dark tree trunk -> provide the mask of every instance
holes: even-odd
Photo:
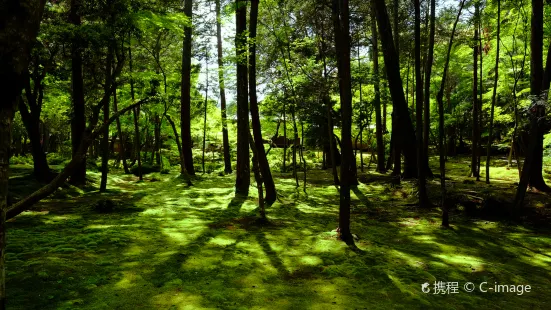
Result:
[[[133,118],[135,139],[135,155],[138,162],[138,176],[140,181],[143,181],[142,169],[141,156],[141,143],[139,127],[138,119],[139,115],[139,107],[137,107],[132,110],[133,114]],[[130,77],[131,97],[133,103],[135,99],[134,86],[134,82],[132,76],[133,71],[132,55],[131,40],[129,40],[129,47],[128,51],[129,55],[129,65]],[[182,154],[181,149],[179,149],[181,156]]]
[[[352,116],[352,104],[350,60],[349,8],[348,0],[333,0],[332,3],[334,28],[335,44],[337,51],[337,56],[339,84],[341,103],[342,131],[341,143],[342,151],[340,186],[339,230],[340,238],[347,243],[353,243],[353,239],[350,230],[350,194],[352,178],[355,173],[353,165],[351,161],[353,157],[351,134]]]
[[[434,54],[435,30],[435,0],[431,0],[430,3],[431,10],[430,17],[430,26],[429,35],[428,50],[425,68],[425,76],[424,85],[425,89],[424,94],[424,109],[423,146],[423,153],[424,157],[423,159],[427,174],[430,178],[433,176],[429,166],[429,146],[430,124],[430,81],[431,77]]]
[[[412,177],[417,175],[417,156],[416,151],[415,135],[405,99],[402,81],[400,75],[399,66],[397,62],[397,55],[395,50],[392,31],[384,0],[374,0],[373,3],[375,7],[379,33],[381,36],[381,42],[383,49],[383,53],[389,86],[395,113],[396,113],[396,123],[399,124],[395,143],[398,143],[400,148],[403,152],[405,160],[404,167],[404,177]]]
[[[490,117],[489,132],[487,148],[486,165],[486,183],[489,184],[490,182],[490,157],[493,132],[494,112],[496,102],[497,92],[498,77],[499,61],[499,56],[500,44],[497,44],[496,53],[495,72],[493,93],[492,96],[491,110]],[[496,41],[500,43],[500,24],[501,4],[500,0],[497,0],[498,9],[497,26],[497,37]]]
[[[423,87],[421,71],[420,28],[420,0],[414,0],[415,12],[415,65],[416,87],[416,130],[417,152],[417,161],[419,200],[419,207],[427,207],[428,203],[428,198],[426,190],[425,163],[425,156],[423,148]]]
[[[478,42],[479,38],[478,25],[480,21],[479,2],[475,2],[475,30],[474,35],[473,58],[473,81],[472,98],[473,102],[472,123],[472,148],[471,171],[471,175],[479,179],[480,176],[477,167],[478,167],[479,139],[480,135],[479,130],[479,112],[478,105],[482,103],[478,101],[478,75],[477,71],[478,67],[478,55],[479,51]]]
[[[451,51],[453,45],[453,41],[456,29],[465,1],[463,0],[460,4],[458,13],[453,26],[448,46],[445,63],[442,75],[441,85],[437,95],[439,118],[439,155],[440,171],[441,193],[442,221],[442,227],[449,227],[448,205],[446,203],[445,169],[445,147],[444,143],[445,139],[444,124],[444,108],[443,97],[446,84],[446,81]]]
[[[86,127],[84,91],[84,87],[82,65],[82,52],[76,37],[71,44],[71,64],[72,76],[71,74],[72,89],[73,116],[71,120],[71,133],[72,153],[74,157],[81,141],[81,137]],[[74,171],[70,179],[73,185],[84,185],[86,176],[86,160],[84,160]],[[69,16],[69,22],[76,27],[81,26],[81,19],[79,14],[81,0],[71,0],[71,6]]]
[[[254,138],[254,143],[256,147],[256,152],[255,156],[258,162],[259,167],[266,190],[266,195],[265,199],[269,204],[275,202],[277,198],[275,185],[273,180],[263,143],[256,90],[257,83],[256,80],[256,38],[259,0],[251,0],[250,21],[250,28],[249,30],[251,41],[249,48],[249,85],[250,107],[253,134]]]
[[[219,69],[218,74],[219,80],[220,96],[222,124],[223,145],[224,165],[224,171],[227,175],[232,172],[230,150],[228,134],[227,125],[226,101],[225,90],[225,85],[223,63],[222,41],[221,34],[220,0],[216,0],[216,7],[217,29],[217,41],[218,65]]]
[[[206,82],[205,93],[203,123],[203,131],[202,152],[202,174],[206,173],[205,168],[205,161],[206,139],[207,123],[208,101],[208,89],[209,85],[208,74],[208,51],[206,51],[206,58],[205,62],[206,68]]]
[[[530,60],[531,76],[530,84],[531,88],[531,95],[540,97],[542,101],[546,101],[549,87],[549,78],[545,79],[549,74],[551,64],[549,54],[547,58],[546,73],[543,68],[543,27],[544,23],[543,14],[543,0],[532,0],[531,36],[530,46],[531,54]],[[537,142],[534,149],[532,158],[533,164],[530,174],[529,186],[544,192],[550,192],[551,188],[546,184],[542,174],[543,166],[543,138],[545,131],[541,129],[538,131]],[[540,107],[538,117],[543,117],[545,114],[545,107]]]
[[[376,170],[381,173],[386,171],[384,164],[385,162],[384,157],[385,149],[383,137],[383,129],[381,117],[380,83],[379,78],[379,64],[378,59],[379,55],[378,44],[378,37],[376,23],[376,14],[375,9],[372,5],[372,20],[371,24],[372,40],[372,54],[373,66],[374,84],[375,96],[374,101],[376,120],[376,131],[377,153],[377,166]],[[395,125],[394,119],[392,123],[394,129]],[[394,136],[395,132],[393,128],[392,134]]]
[[[181,73],[182,77],[181,84],[181,127],[182,149],[184,156],[184,163],[182,163],[181,172],[187,171],[188,175],[195,175],[193,161],[191,131],[191,116],[190,112],[191,106],[191,65],[192,33],[192,25],[191,27],[192,18],[193,0],[184,0],[184,13],[190,21],[190,26],[184,27],[184,35],[182,57],[182,69]]]
[[[250,178],[249,137],[249,119],[248,94],[247,59],[246,55],[247,49],[246,19],[247,21],[247,2],[243,0],[236,0],[236,35],[235,39],[237,62],[237,66],[236,70],[237,76],[237,159],[236,173],[236,195],[240,195],[247,196],[249,192]]]
[[[104,124],[109,121],[109,112],[111,97],[111,89],[113,84],[111,68],[112,68],[114,50],[111,41],[108,47],[106,69],[106,76],[105,80],[104,93],[106,97],[103,103],[103,116]],[[104,130],[101,142],[102,158],[101,173],[100,192],[105,192],[107,189],[108,161],[109,159],[109,126],[106,126]]]
[[[38,108],[40,103],[36,104],[30,102],[32,96],[27,95],[29,106],[31,106],[31,110],[30,113],[20,97],[19,101],[19,109],[22,121],[29,136],[31,147],[31,152],[33,159],[33,175],[40,181],[49,181],[51,177],[51,173],[43,147],[41,143],[41,137],[39,128],[40,116],[40,109]],[[35,105],[34,110],[32,105]]]
[[[126,139],[122,132],[120,120],[120,118],[117,118],[116,122],[117,130],[119,138],[119,159],[121,159],[123,164],[123,168],[126,175],[130,173],[127,162],[125,148]],[[117,91],[115,90],[113,94],[113,109],[114,113],[118,113]]]
[[[154,149],[152,153],[156,154],[155,155],[155,162],[157,166],[161,166],[161,156],[160,152],[161,146],[161,120],[158,114],[155,114],[154,119],[155,124],[154,129],[154,138],[155,140],[154,145]]]

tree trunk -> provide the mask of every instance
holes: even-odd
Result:
[[[132,110],[133,114],[133,118],[135,138],[135,155],[137,159],[138,163],[138,173],[139,181],[143,181],[142,167],[141,158],[141,143],[139,127],[138,119],[139,115],[139,108],[137,107]],[[132,68],[132,54],[131,40],[129,40],[129,47],[128,51],[129,55],[129,67],[130,75],[131,97],[133,103],[135,99],[134,86],[134,82],[132,76],[133,71]],[[182,157],[181,149],[179,149],[181,157]]]
[[[258,197],[259,201],[259,206],[260,216],[261,220],[266,220],[266,215],[265,210],[263,190],[263,179],[261,174],[257,155],[259,152],[256,147],[256,143],[253,138],[249,132],[249,141],[250,147],[253,153],[253,156],[251,160],[252,163],[255,180],[257,184]],[[254,1],[256,0],[251,0]]]
[[[478,111],[479,113],[478,105],[482,103],[478,101],[478,76],[477,72],[478,66],[478,58],[479,48],[477,44],[479,39],[478,24],[480,23],[479,2],[475,2],[475,13],[474,17],[475,21],[474,43],[473,50],[473,79],[472,98],[473,102],[472,123],[472,149],[471,172],[471,176],[478,178],[480,177],[478,169],[478,161],[479,139],[480,135],[479,130],[479,118]]]
[[[246,56],[247,48],[246,20],[247,18],[247,2],[243,0],[236,0],[236,34],[235,41],[237,61],[236,71],[237,75],[237,161],[236,172],[236,195],[240,195],[247,196],[249,192],[250,178],[249,138],[249,121],[248,96],[247,58]]]
[[[51,180],[51,173],[43,147],[41,143],[40,131],[39,129],[40,115],[36,111],[29,113],[21,97],[18,104],[22,121],[29,136],[31,147],[31,152],[33,159],[33,173],[37,180],[45,182]]]
[[[111,99],[111,90],[113,82],[111,77],[112,77],[111,69],[112,67],[114,50],[111,41],[108,47],[106,69],[106,76],[105,80],[104,93],[107,96],[103,103],[103,116],[104,124],[109,121],[109,108]],[[101,142],[102,155],[101,177],[100,188],[100,192],[105,192],[107,189],[108,161],[109,157],[109,125],[104,130]]]
[[[192,31],[192,18],[193,0],[184,0],[184,13],[188,18],[190,22],[190,25],[184,28],[184,35],[182,57],[182,69],[181,73],[182,77],[181,84],[181,127],[182,149],[184,156],[184,162],[181,170],[185,169],[189,175],[195,175],[193,161],[191,131],[191,116],[190,112],[191,106],[191,65]]]
[[[426,190],[425,167],[425,156],[423,148],[423,87],[421,71],[420,30],[420,0],[414,0],[415,12],[415,64],[416,86],[416,124],[417,158],[418,184],[419,207],[427,207],[428,203],[428,198]]]
[[[351,136],[352,114],[352,104],[350,60],[349,6],[347,0],[333,0],[332,3],[335,43],[337,51],[337,56],[339,84],[341,103],[342,130],[341,145],[342,149],[341,172],[339,220],[339,226],[340,238],[347,243],[353,243],[353,239],[350,230],[350,194],[352,177],[355,173],[351,161],[353,157]]]
[[[277,198],[276,194],[276,190],[265,151],[263,142],[257,97],[256,91],[257,87],[256,74],[256,41],[259,0],[251,0],[250,23],[250,28],[249,30],[251,41],[249,48],[249,85],[250,107],[251,118],[253,135],[257,153],[255,156],[257,160],[262,176],[266,191],[266,200],[269,204],[275,202]]]
[[[207,119],[208,105],[208,89],[209,85],[208,74],[208,51],[206,51],[206,58],[205,62],[206,68],[206,83],[205,94],[204,109],[203,130],[202,161],[202,174],[206,173],[205,166],[205,160],[206,138]]]
[[[126,140],[123,135],[121,127],[120,118],[117,118],[116,122],[117,130],[119,138],[119,157],[122,161],[125,174],[129,174],[130,173],[127,162],[126,158],[125,145]],[[113,94],[113,109],[114,113],[118,113],[117,91],[115,90]]]
[[[220,0],[216,0],[217,35],[217,42],[218,64],[219,69],[218,71],[220,94],[221,109],[222,125],[223,145],[224,167],[224,171],[227,175],[232,172],[230,150],[227,126],[226,100],[225,91],[225,83],[224,76],[223,59],[222,42],[221,33]]]
[[[152,159],[153,157],[153,152],[155,156],[155,162],[157,166],[161,166],[161,156],[160,152],[161,146],[161,120],[158,114],[156,113],[155,112],[154,121],[155,122],[154,129],[154,138],[155,140],[154,145],[154,149],[152,153]]]
[[[384,0],[373,0],[376,11],[377,22],[382,45],[390,91],[393,104],[393,109],[396,114],[396,122],[399,126],[395,143],[398,143],[400,148],[403,152],[405,160],[404,165],[404,177],[412,177],[417,175],[417,159],[415,139],[415,134],[405,99],[402,81],[400,75],[399,66],[397,62],[397,55],[395,50],[392,31],[385,5]]]
[[[72,90],[73,116],[71,120],[71,132],[72,154],[74,157],[81,141],[82,135],[86,126],[85,109],[84,87],[82,65],[82,52],[76,37],[72,42],[71,47],[71,64],[72,76],[71,74]],[[84,185],[86,177],[86,160],[84,160],[74,171],[73,175],[71,177],[71,183],[74,185]],[[71,6],[69,16],[69,22],[76,27],[80,27],[81,23],[81,19],[79,14],[81,0],[71,0]]]
[[[490,117],[489,132],[487,148],[486,167],[486,183],[489,184],[490,182],[490,160],[493,131],[494,111],[496,102],[498,78],[499,60],[499,54],[500,44],[498,43],[496,51],[495,73],[494,82],[494,87],[492,97],[491,110]],[[498,9],[497,26],[497,43],[500,42],[500,24],[501,4],[500,0],[497,0]]]
[[[424,163],[427,174],[430,177],[432,177],[432,172],[429,166],[429,145],[430,123],[430,83],[434,53],[435,31],[435,0],[431,0],[430,3],[431,10],[430,17],[430,26],[429,35],[428,50],[425,68],[425,77],[424,84],[425,88],[424,95],[424,116],[423,139],[423,147]]]
[[[530,46],[531,54],[530,60],[531,76],[530,82],[531,90],[531,95],[536,96],[545,102],[547,98],[547,94],[549,87],[549,79],[545,80],[547,75],[543,68],[543,27],[544,23],[543,14],[543,0],[532,0],[531,36]],[[543,140],[545,132],[539,129],[537,139],[532,158],[533,164],[530,174],[529,185],[540,191],[546,192],[550,192],[551,188],[546,184],[542,174],[543,166]],[[543,117],[545,114],[545,108],[541,106],[538,110],[538,117]],[[548,72],[551,65],[548,61],[551,59],[548,55],[546,67]]]
[[[451,51],[453,45],[453,41],[456,29],[465,1],[463,0],[460,4],[458,13],[453,26],[448,46],[445,64],[442,75],[441,85],[437,95],[438,108],[439,112],[439,155],[440,169],[441,191],[442,222],[442,227],[449,227],[449,223],[448,206],[445,201],[446,199],[445,174],[445,147],[444,143],[445,139],[444,124],[444,110],[443,97],[446,84],[446,81]]]
[[[375,9],[372,5],[371,11],[372,17],[371,27],[372,37],[372,49],[373,71],[373,75],[375,95],[374,101],[376,120],[376,131],[377,153],[377,166],[376,170],[381,173],[386,171],[384,164],[385,163],[384,158],[385,149],[383,137],[383,131],[384,131],[381,118],[380,84],[379,77],[379,64],[378,59],[379,55],[378,44],[378,37],[376,23],[376,14]],[[395,123],[393,119],[393,128],[395,127]],[[395,134],[394,129],[391,135]]]

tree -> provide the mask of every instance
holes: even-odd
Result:
[[[247,11],[247,2],[243,0],[236,0],[236,32],[235,43],[236,49],[237,97],[237,150],[236,183],[236,195],[240,195],[247,196],[249,191],[250,179],[249,139],[249,120],[248,95],[247,59],[246,55],[247,51],[246,17]]]
[[[249,54],[249,85],[250,107],[254,143],[257,151],[255,156],[262,176],[262,180],[265,186],[266,192],[265,200],[269,203],[273,203],[277,199],[275,186],[270,169],[264,148],[261,127],[256,90],[256,48],[258,12],[259,0],[251,0],[250,21],[250,27],[249,31],[250,35]]]
[[[498,81],[499,61],[500,36],[500,32],[501,24],[500,26],[501,18],[500,20],[501,10],[501,4],[500,0],[497,0],[498,9],[497,26],[497,40],[496,38],[497,45],[495,67],[494,86],[492,96],[491,110],[490,117],[489,132],[487,148],[486,167],[486,183],[489,184],[490,182],[490,164],[491,146],[493,134],[494,113],[496,101]]]
[[[337,51],[338,70],[341,105],[342,131],[341,143],[342,151],[340,182],[339,230],[341,239],[348,243],[353,243],[352,235],[350,231],[350,189],[353,175],[355,174],[352,162],[353,156],[351,135],[352,115],[352,103],[350,62],[349,5],[348,0],[333,0],[332,4],[335,44]]]
[[[415,134],[405,99],[402,81],[400,75],[399,65],[397,62],[397,54],[394,45],[393,35],[384,0],[372,0],[376,10],[376,15],[379,33],[381,38],[381,42],[385,64],[386,72],[393,104],[393,110],[396,115],[396,123],[399,124],[395,143],[399,143],[399,147],[403,151],[404,157],[404,176],[407,177],[417,176],[417,159],[415,138]]]
[[[429,177],[432,177],[432,173],[429,167],[429,144],[430,122],[430,85],[433,61],[434,59],[435,30],[435,0],[430,0],[430,23],[428,49],[424,73],[425,74],[424,83],[424,97],[423,114],[424,118],[423,135],[423,166],[425,167]]]
[[[31,49],[37,35],[44,10],[46,0],[36,1],[21,0],[23,1],[11,1],[0,6],[0,77],[3,82],[0,85],[0,91],[2,95],[0,102],[0,310],[6,309],[5,264],[6,232],[5,222],[6,218],[9,172],[11,133],[14,115],[21,92],[25,84],[25,80],[31,55]]]
[[[43,146],[41,142],[40,127],[40,118],[43,106],[44,90],[44,80],[49,69],[51,69],[54,55],[54,53],[51,54],[49,60],[44,60],[40,50],[34,52],[33,58],[31,66],[34,69],[26,75],[24,87],[25,95],[18,102],[18,108],[24,125],[30,139],[33,161],[33,173],[37,180],[47,182],[51,177],[51,173]]]
[[[218,71],[219,83],[220,97],[221,111],[222,123],[223,145],[224,167],[224,172],[227,174],[232,173],[229,142],[227,124],[226,102],[225,89],[224,70],[223,61],[222,42],[221,31],[220,0],[215,0],[216,19],[217,39]]]
[[[445,155],[445,147],[444,143],[445,139],[444,116],[444,106],[443,99],[449,65],[450,56],[453,44],[453,41],[456,29],[465,1],[466,0],[462,0],[459,6],[459,9],[452,30],[448,46],[445,63],[442,75],[441,85],[437,94],[437,98],[439,117],[439,157],[440,171],[441,193],[442,221],[442,227],[449,227],[449,214],[448,206],[446,203],[446,190],[445,179],[446,171],[445,164],[446,160]]]
[[[473,75],[472,98],[473,102],[472,115],[472,146],[471,169],[471,175],[479,179],[480,175],[478,169],[479,137],[480,139],[479,126],[479,106],[482,102],[478,102],[478,73],[477,75],[478,64],[477,66],[479,49],[478,45],[479,35],[480,12],[479,10],[480,2],[477,0],[475,3],[474,26],[474,34],[473,57]]]
[[[71,139],[73,156],[75,156],[80,144],[81,136],[86,126],[84,85],[83,72],[82,48],[78,33],[74,33],[71,45],[71,78],[72,92],[73,114],[71,121]],[[77,28],[81,25],[81,18],[80,14],[81,4],[81,0],[71,0],[71,4],[69,16],[69,22]],[[71,177],[71,183],[75,185],[84,185],[86,177],[86,161],[83,161],[74,171],[74,173]]]
[[[181,134],[183,158],[184,162],[181,165],[181,173],[184,174],[195,175],[193,161],[191,131],[191,66],[192,34],[192,20],[193,0],[184,0],[184,14],[189,18],[189,24],[184,27],[184,34],[182,54],[182,66],[181,73],[182,77],[181,84]]]
[[[371,23],[372,41],[372,52],[373,66],[374,84],[375,96],[374,101],[376,120],[376,130],[377,152],[377,171],[382,173],[386,170],[384,164],[384,147],[383,132],[381,114],[380,88],[379,73],[379,63],[378,59],[379,55],[378,46],[378,37],[376,23],[375,9],[372,5],[371,11],[372,19]],[[400,152],[394,145],[394,152]],[[393,118],[393,129],[395,126],[395,121]]]
[[[426,191],[425,160],[425,156],[423,148],[423,86],[421,72],[420,30],[420,0],[415,0],[414,4],[415,8],[415,65],[416,87],[416,128],[417,150],[417,161],[419,200],[419,207],[426,207],[428,203],[428,197]],[[427,97],[430,94],[426,94]]]

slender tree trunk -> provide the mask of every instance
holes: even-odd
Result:
[[[483,51],[482,42],[483,38],[482,17],[482,11],[479,16],[480,16],[479,21],[479,53],[480,61],[479,69],[480,67],[478,82],[479,80],[478,95],[479,93],[478,104],[478,114],[479,120],[477,121],[479,134],[477,138],[478,139],[477,162],[477,181],[480,181],[481,161],[481,151],[482,145],[481,136],[483,125],[483,116],[482,112],[483,96],[483,55],[484,55]]]
[[[405,160],[404,165],[404,177],[411,177],[417,175],[417,159],[415,139],[415,134],[405,99],[402,81],[400,75],[399,66],[397,62],[397,55],[395,50],[392,31],[385,5],[384,0],[373,0],[376,11],[377,22],[382,45],[388,82],[393,104],[393,110],[396,114],[396,122],[399,126],[395,143],[399,144],[400,148],[403,152]]]
[[[135,139],[135,150],[136,154],[135,155],[137,159],[138,163],[138,173],[139,181],[143,181],[142,167],[141,158],[141,143],[139,127],[138,119],[139,115],[139,108],[137,107],[132,110],[133,114],[133,118]],[[129,55],[129,66],[130,76],[131,98],[133,103],[135,101],[134,82],[132,77],[133,69],[132,64],[133,66],[132,59],[132,53],[131,40],[129,40],[129,47],[128,51]],[[181,149],[179,149],[181,157],[182,155]]]
[[[125,146],[126,140],[122,132],[120,120],[120,118],[117,118],[116,123],[118,134],[120,138],[119,149],[119,156],[121,160],[122,158],[123,167],[125,174],[129,174],[130,173],[127,162],[126,155]],[[115,89],[113,96],[113,106],[114,114],[118,112],[117,92]]]
[[[192,33],[192,20],[193,0],[184,0],[184,13],[188,18],[190,22],[189,26],[184,27],[184,35],[182,57],[182,69],[181,73],[182,77],[181,86],[181,127],[182,149],[184,156],[184,167],[188,174],[194,176],[195,172],[193,164],[192,143],[191,134],[191,116],[190,112],[191,106],[191,65]]]
[[[450,56],[456,29],[465,1],[466,0],[462,0],[460,4],[458,13],[453,26],[448,46],[445,64],[442,75],[441,85],[437,95],[438,108],[439,112],[439,153],[441,188],[442,223],[442,227],[449,227],[448,205],[446,203],[445,168],[445,147],[444,143],[445,139],[444,122],[444,108],[443,97],[446,84],[447,72],[448,72]]]
[[[286,100],[283,100],[283,132],[284,140],[283,155],[283,159],[282,172],[287,172],[286,168],[287,158],[287,135],[286,116]]]
[[[333,0],[332,3],[334,28],[335,44],[337,51],[338,72],[341,103],[342,130],[341,145],[342,149],[341,172],[340,197],[339,220],[339,230],[341,239],[348,243],[353,243],[353,239],[350,230],[350,196],[351,178],[354,173],[351,160],[353,157],[351,136],[352,112],[352,103],[350,61],[349,7],[348,0]]]
[[[246,56],[247,48],[246,22],[247,6],[247,2],[243,0],[236,0],[236,35],[235,39],[237,62],[237,66],[236,70],[237,74],[237,142],[236,191],[236,195],[240,195],[247,196],[249,191],[250,179],[249,137],[248,87],[247,66]]]
[[[105,80],[104,93],[107,97],[103,104],[103,116],[104,124],[109,121],[109,108],[111,99],[111,90],[113,82],[112,79],[112,74],[111,70],[113,61],[113,56],[114,50],[111,41],[108,47],[106,69],[106,76]],[[107,189],[108,161],[109,157],[109,125],[104,130],[101,142],[102,155],[101,177],[100,188],[100,192],[105,192]]]
[[[475,4],[475,30],[474,35],[473,58],[473,81],[472,98],[473,102],[472,127],[472,150],[471,171],[471,175],[474,177],[479,178],[479,171],[477,170],[478,162],[477,162],[479,146],[478,147],[479,139],[479,118],[478,111],[479,113],[478,105],[482,103],[477,102],[478,100],[478,73],[477,75],[478,64],[477,66],[479,48],[477,44],[479,39],[478,27],[480,15],[479,10],[479,3],[478,0]]]
[[[420,29],[420,0],[414,0],[415,12],[415,64],[416,86],[416,127],[417,149],[417,161],[419,200],[419,207],[427,207],[428,203],[428,199],[426,190],[425,167],[425,156],[423,148],[423,86],[421,72]]]
[[[265,199],[268,204],[275,202],[277,198],[275,185],[272,176],[268,161],[266,155],[263,142],[257,97],[256,91],[257,87],[256,76],[256,40],[259,0],[251,0],[250,21],[250,27],[249,31],[251,40],[249,47],[249,85],[250,107],[252,128],[257,154],[254,156],[256,157],[265,187],[266,191],[266,195]]]
[[[208,74],[209,70],[208,69],[208,50],[206,50],[206,58],[205,62],[206,68],[206,86],[205,93],[204,110],[203,131],[203,137],[202,158],[202,170],[203,174],[206,173],[205,166],[205,160],[206,138],[207,121],[208,97],[208,89],[209,85]]]
[[[154,156],[155,158],[155,162],[157,166],[161,166],[162,161],[161,160],[161,156],[160,152],[161,146],[161,119],[157,113],[155,113],[154,120],[155,123],[154,128],[154,138],[155,140],[154,145],[154,149],[152,153],[152,160]]]
[[[360,135],[360,145],[364,144],[363,143],[363,128],[362,124],[364,115],[363,116],[362,111],[364,106],[363,99],[362,80],[360,79],[359,87],[360,99],[360,115],[359,120],[360,132],[359,137]],[[360,168],[362,173],[364,172],[363,161],[363,147],[360,147]],[[358,70],[361,72],[360,48],[360,44],[358,44],[358,50],[357,48],[358,58]],[[304,133],[302,132],[302,140],[304,140]],[[301,122],[302,131],[303,131],[303,123]],[[384,158],[382,158],[383,162],[383,166],[384,164]],[[384,153],[383,151],[383,155],[384,157]]]
[[[430,14],[430,26],[429,35],[428,50],[425,68],[425,78],[424,83],[425,89],[424,94],[424,116],[423,139],[423,147],[424,163],[428,177],[432,177],[432,172],[429,167],[429,145],[430,123],[430,82],[432,70],[432,65],[434,57],[435,28],[435,8],[436,10],[435,0],[430,0],[431,13]]]
[[[494,87],[492,97],[491,112],[490,117],[489,132],[487,148],[486,167],[486,183],[489,184],[490,182],[490,164],[491,148],[493,132],[494,110],[497,99],[496,100],[497,93],[498,75],[499,65],[500,33],[500,26],[501,18],[500,20],[501,10],[501,4],[500,0],[497,0],[498,9],[497,26],[497,43],[495,68]]]
[[[82,65],[82,52],[76,37],[71,44],[71,64],[72,76],[71,74],[72,90],[73,116],[71,120],[71,132],[72,154],[74,157],[80,143],[82,133],[83,133],[86,126],[85,109],[84,87]],[[71,0],[71,6],[69,16],[69,22],[76,27],[81,26],[81,19],[79,14],[81,3],[80,5],[81,0]],[[84,185],[86,177],[86,159],[75,170],[70,180],[73,185]]]
[[[260,170],[259,164],[257,160],[257,156],[259,152],[256,147],[256,144],[252,136],[249,131],[249,141],[250,147],[253,153],[253,156],[251,160],[255,179],[257,186],[259,205],[260,216],[261,220],[266,220],[265,206],[264,202],[263,187],[263,179]]]
[[[19,98],[19,109],[22,121],[29,136],[31,147],[31,152],[33,159],[33,175],[40,181],[49,181],[51,177],[51,173],[43,147],[40,141],[41,140],[39,126],[39,116],[28,112],[27,107],[23,104],[23,100]]]
[[[227,174],[232,173],[231,160],[229,141],[228,135],[227,122],[226,102],[224,73],[223,58],[222,42],[221,31],[220,0],[215,0],[216,6],[217,30],[217,47],[218,71],[220,94],[222,125],[223,145],[224,167],[224,172]]]
[[[381,108],[380,91],[379,68],[378,58],[379,54],[378,45],[378,37],[376,25],[376,14],[375,9],[372,5],[371,11],[372,17],[371,27],[372,37],[372,49],[373,71],[373,76],[375,95],[374,101],[376,120],[376,131],[377,153],[377,166],[376,170],[381,173],[385,172],[384,159],[385,147],[383,137],[383,131],[384,131],[381,118]],[[394,129],[395,125],[395,122],[393,119],[393,126],[392,137],[395,133]],[[394,148],[394,152],[396,152],[396,143],[392,143]]]

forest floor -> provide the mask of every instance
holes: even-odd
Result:
[[[8,222],[7,277],[8,309],[390,309],[444,308],[449,309],[551,309],[551,258],[550,201],[545,194],[528,193],[529,209],[518,223],[496,215],[502,202],[513,199],[517,174],[496,162],[491,185],[468,181],[468,158],[457,158],[448,162],[452,229],[440,229],[440,208],[420,209],[415,206],[415,184],[405,180],[398,186],[392,185],[390,177],[372,172],[359,174],[360,185],[352,193],[352,232],[360,237],[353,249],[337,239],[339,195],[336,187],[332,185],[330,171],[308,171],[307,194],[297,188],[291,174],[274,173],[280,200],[267,209],[269,223],[263,226],[257,221],[256,188],[250,187],[251,198],[234,199],[234,176],[199,175],[190,188],[175,174],[148,174],[142,183],[135,176],[116,173],[110,174],[107,193],[101,195],[93,185],[83,191],[71,188],[62,191]],[[494,288],[494,283],[510,285],[531,285],[531,290],[520,295],[513,293],[479,292],[479,284],[483,282]],[[14,167],[10,186],[30,185],[26,179],[30,167]],[[458,282],[458,293],[434,294],[434,281]],[[436,204],[439,198],[439,180],[428,181],[431,200]],[[106,198],[114,202],[113,210],[98,211],[94,206]],[[463,289],[466,282],[473,282],[477,289],[470,294]],[[429,282],[430,293],[424,293],[420,287]],[[89,173],[90,178],[99,179],[98,173]]]

